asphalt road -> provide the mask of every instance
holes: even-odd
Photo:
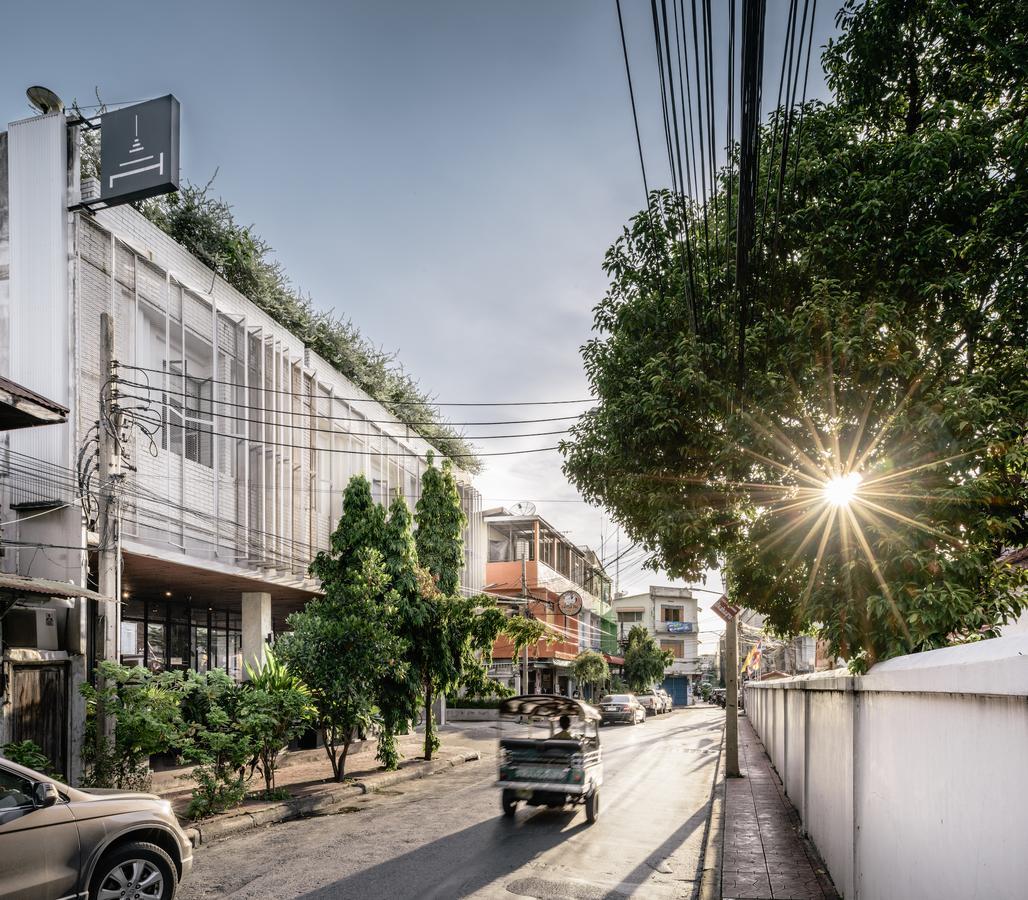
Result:
[[[601,729],[605,774],[599,821],[588,826],[582,806],[563,811],[520,806],[514,821],[502,818],[493,757],[439,775],[397,785],[397,789],[362,797],[350,813],[278,824],[199,848],[192,875],[180,886],[180,900],[217,897],[248,898],[353,898],[357,900],[403,900],[407,898],[537,898],[541,900],[694,897],[698,891],[699,866],[724,717],[717,707],[695,707],[652,719],[640,726],[617,726]],[[469,737],[480,741],[493,726],[469,725]]]

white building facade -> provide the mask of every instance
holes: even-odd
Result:
[[[380,503],[402,495],[413,509],[432,446],[129,205],[90,212],[80,208],[78,131],[61,112],[12,123],[0,142],[0,373],[71,409],[67,424],[7,435],[0,472],[0,508],[5,525],[3,570],[86,585],[95,580],[96,519],[79,494],[95,492],[106,475],[95,470],[101,392],[127,411],[122,433],[126,459],[120,505],[119,655],[123,661],[153,668],[222,668],[240,677],[244,659],[259,659],[288,615],[320,590],[306,572],[314,555],[326,548],[341,511],[342,492],[352,476],[364,473]],[[69,696],[94,663],[94,627],[88,609],[61,611],[61,649],[69,664]],[[484,581],[486,548],[480,496],[466,471],[455,470],[467,516],[465,590],[480,590]],[[101,371],[100,324],[103,312],[113,319],[115,371]]]
[[[688,589],[652,585],[647,593],[616,596],[613,603],[618,625],[618,640],[624,642],[633,626],[644,626],[662,649],[670,651],[675,658],[665,671],[664,689],[668,691],[677,707],[691,703],[695,683],[700,675],[699,657],[698,610],[697,601]]]

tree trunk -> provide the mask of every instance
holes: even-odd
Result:
[[[342,742],[341,747],[336,752],[337,766],[334,774],[336,782],[342,782],[345,777],[345,771],[348,751],[352,741],[352,732],[348,730]]]
[[[425,760],[432,760],[433,742],[433,729],[432,706],[433,692],[430,684],[426,684],[425,689]]]

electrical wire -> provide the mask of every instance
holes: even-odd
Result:
[[[570,399],[558,400],[524,401],[489,401],[471,402],[433,401],[415,405],[422,405],[426,407],[439,406],[486,407],[569,405],[597,402],[595,397],[575,400]],[[176,374],[164,370],[119,363],[119,367],[133,370],[167,375],[172,378],[191,377],[183,374]],[[315,399],[314,394],[305,394],[283,389],[262,388],[264,393],[280,394],[309,399]],[[349,402],[369,402],[383,405],[383,401],[370,397],[358,398],[333,396],[326,398],[318,398]],[[244,386],[233,381],[204,378],[207,383],[227,385],[238,388]],[[255,388],[259,386],[250,385]]]
[[[342,421],[410,427],[438,425],[440,422],[427,420],[412,422],[406,422],[396,419],[371,419],[361,416],[337,416],[321,413],[312,409],[306,410],[277,409],[273,407],[262,407],[243,402],[217,398],[199,399],[182,389],[165,389],[128,381],[121,381],[120,384],[131,387],[139,387],[162,393],[188,398],[199,404],[217,404],[245,409],[271,416],[285,417],[310,416],[329,421]],[[564,416],[524,419],[481,421],[451,422],[445,423],[452,427],[489,426],[524,424],[537,424],[562,421],[578,420],[582,413]],[[122,397],[138,400],[149,400],[136,394],[124,393]],[[317,398],[318,402],[338,398]],[[250,419],[252,424],[261,424]],[[258,390],[251,386],[250,390]]]

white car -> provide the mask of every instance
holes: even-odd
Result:
[[[656,690],[650,689],[637,694],[638,701],[644,708],[647,716],[654,715],[658,715],[664,712],[665,708],[663,699]]]
[[[656,693],[663,701],[664,712],[671,712],[673,708],[673,701],[667,691],[661,688],[656,689]]]

